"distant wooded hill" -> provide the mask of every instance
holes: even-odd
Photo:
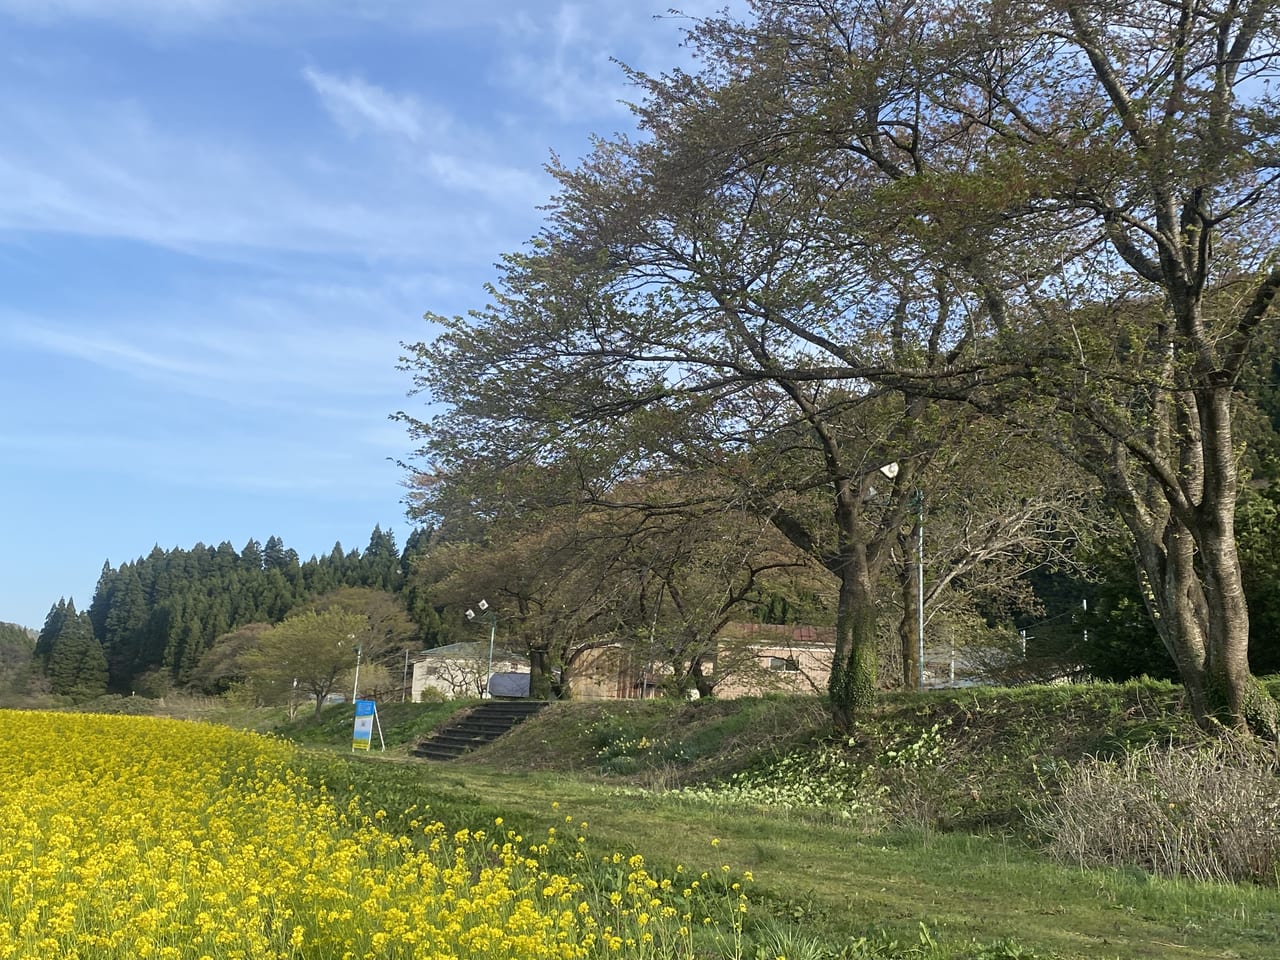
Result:
[[[91,602],[86,610],[78,610],[71,598],[54,603],[34,644],[33,652],[54,693],[75,696],[106,688],[128,693],[142,675],[156,671],[169,683],[187,685],[201,657],[218,637],[250,623],[278,623],[300,604],[344,587],[374,588],[395,595],[423,630],[422,639],[430,643],[436,612],[420,603],[407,577],[414,554],[425,548],[428,533],[414,530],[401,552],[392,533],[375,527],[366,549],[345,551],[339,542],[329,554],[304,561],[274,535],[263,545],[252,539],[238,551],[225,541],[214,547],[199,543],[189,549],[155,547],[148,555],[115,567],[105,563]],[[6,638],[0,655],[3,659],[10,643]]]
[[[28,628],[12,623],[0,621],[0,687],[8,687],[28,669],[33,653],[36,634]]]

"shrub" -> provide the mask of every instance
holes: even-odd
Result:
[[[1154,873],[1215,881],[1248,881],[1275,884],[1280,878],[1280,755],[1275,746],[1226,736],[1208,745],[1175,748],[1151,745],[1113,760],[1091,759],[1057,770],[1055,792],[1028,813],[1028,823],[1044,837],[1049,851],[1059,860],[1086,865],[1138,866]]]
[[[141,716],[150,715],[155,709],[156,701],[143,697],[126,697],[116,694],[105,694],[77,704],[72,708],[75,712],[88,713]]]
[[[1259,681],[1271,696],[1278,701],[1280,701],[1280,674],[1273,674],[1264,677],[1260,677]]]

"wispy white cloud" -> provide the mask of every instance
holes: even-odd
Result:
[[[95,327],[56,317],[7,313],[0,315],[0,340],[48,359],[68,360],[118,375],[121,383],[133,381],[159,385],[167,395],[198,397],[227,405],[272,408],[314,406],[316,397],[343,398],[345,403],[375,399],[385,403],[395,398],[399,388],[393,373],[402,332],[409,328],[409,310],[384,304],[379,312],[342,315],[337,311],[307,310],[316,303],[302,299],[292,303],[263,294],[215,300],[179,314],[95,318]],[[372,295],[352,299],[375,301]]]
[[[173,26],[184,24],[196,26],[222,20],[243,20],[253,17],[266,18],[284,13],[312,20],[339,17],[369,19],[395,19],[398,23],[415,25],[424,29],[435,27],[453,28],[476,22],[499,21],[509,15],[509,0],[470,0],[465,4],[423,3],[419,0],[283,0],[0,0],[0,12],[27,21],[46,23],[67,20],[86,20]]]
[[[620,100],[636,96],[610,57],[655,72],[678,63],[679,21],[652,21],[671,1],[477,0],[450,4],[405,0],[0,0],[0,116],[0,271],[7,289],[1,312],[0,450],[13,509],[0,514],[8,540],[37,545],[1,571],[0,618],[37,623],[60,592],[87,599],[104,556],[127,557],[149,548],[279,535],[301,552],[362,543],[372,525],[400,516],[401,471],[390,461],[413,446],[387,415],[397,409],[425,412],[396,365],[401,341],[428,340],[422,312],[461,313],[482,303],[494,261],[536,231],[551,183],[540,168],[552,149],[568,158],[587,147],[589,130],[607,135],[630,124]],[[723,0],[687,0],[679,5],[708,13]],[[85,589],[68,590],[67,576],[82,576]]]
[[[415,145],[415,150],[399,155],[399,162],[423,174],[425,183],[449,192],[460,191],[493,203],[492,210],[508,211],[521,202],[531,208],[543,199],[549,186],[537,163],[521,165],[494,160],[503,150],[493,137],[458,123],[445,112],[407,94],[397,94],[358,76],[342,77],[308,66],[302,74],[332,118],[352,136],[370,132]]]
[[[524,166],[476,155],[436,152],[437,161],[424,165],[415,153],[385,156],[357,153],[345,158],[311,144],[251,144],[190,130],[161,129],[136,103],[88,102],[50,111],[42,104],[0,95],[0,110],[8,120],[0,162],[0,230],[54,232],[129,239],[203,255],[226,256],[266,249],[425,261],[440,267],[451,262],[492,262],[494,249],[509,246],[512,238],[486,232],[486,222],[473,197],[458,196],[462,169],[487,171],[470,184],[479,194],[504,203],[504,215],[534,221],[534,207],[546,197],[545,180]],[[407,133],[422,129],[405,114],[380,113],[381,121]]]
[[[0,0],[0,11],[24,19],[39,22],[49,22],[66,19],[163,21],[173,19],[205,21],[238,13],[251,7],[251,0]]]
[[[129,25],[147,32],[187,32],[203,30],[215,25],[228,24],[243,27],[287,17],[296,25],[310,24],[319,30],[326,19],[345,20],[404,16],[419,5],[410,0],[365,0],[361,3],[351,3],[346,0],[0,0],[0,13],[28,22],[46,24],[68,21],[83,21]]]
[[[205,377],[210,373],[209,364],[195,361],[188,356],[149,349],[140,345],[143,337],[134,338],[117,332],[111,335],[93,333],[77,327],[55,327],[45,323],[26,322],[16,327],[10,339],[14,342],[51,354],[117,370],[125,370],[149,376],[161,376],[179,382]]]
[[[621,52],[620,42],[634,23],[634,10],[613,10],[608,17],[594,16],[588,21],[584,19],[583,8],[568,2],[554,9],[521,10],[507,27],[505,35],[512,48],[505,61],[507,84],[551,108],[562,121],[575,117],[620,115],[625,110],[618,104],[627,89],[618,68],[609,58]]]
[[[433,152],[426,157],[426,167],[434,180],[445,186],[483,195],[507,209],[514,203],[525,202],[535,197],[542,198],[549,189],[548,181],[537,170],[494,163],[472,155]]]
[[[395,135],[416,142],[423,138],[426,126],[421,105],[411,96],[397,96],[357,76],[343,78],[308,66],[303,72],[304,77],[319,96],[325,107],[338,123],[352,133],[358,133],[370,128],[378,133]],[[447,120],[436,123],[437,131],[446,130],[448,125]]]
[[[0,0],[0,14],[25,22],[45,25],[74,21],[124,25],[144,33],[177,34],[230,29],[255,35],[272,34],[293,36],[340,35],[356,24],[387,26],[425,36],[447,31],[483,30],[500,33],[519,15],[509,0],[469,0],[465,3],[423,2],[419,0],[199,0]],[[522,0],[520,8],[531,9],[538,15],[555,8],[557,0]],[[613,17],[625,3],[601,4],[601,13]]]
[[[566,122],[587,118],[613,126],[597,131],[607,135],[628,124],[628,102],[637,99],[638,91],[629,84],[618,62],[645,72],[661,72],[677,65],[688,65],[688,52],[680,49],[679,42],[695,18],[710,15],[726,8],[743,10],[745,0],[691,0],[680,5],[682,14],[671,13],[667,3],[603,5],[573,1],[535,4],[522,8],[508,19],[500,32],[509,54],[504,58],[505,81],[512,90],[535,99]]]

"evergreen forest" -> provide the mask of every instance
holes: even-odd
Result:
[[[63,598],[53,605],[38,633],[6,624],[0,634],[0,669],[9,686],[81,701],[108,692],[157,694],[180,687],[219,694],[235,676],[210,655],[221,641],[252,625],[271,626],[326,597],[343,596],[379,595],[399,611],[417,610],[412,629],[399,629],[402,641],[429,645],[436,640],[441,626],[433,608],[424,608],[407,574],[415,554],[422,550],[427,534],[415,530],[400,551],[392,534],[376,526],[365,549],[344,550],[338,542],[329,554],[304,561],[274,535],[263,544],[252,539],[238,551],[228,542],[165,550],[157,546],[146,556],[115,566],[105,562],[90,604],[78,609],[74,599]]]

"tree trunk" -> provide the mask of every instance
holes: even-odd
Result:
[[[1206,691],[1207,639],[1205,635],[1205,600],[1202,587],[1194,568],[1194,542],[1189,532],[1171,517],[1158,527],[1132,522],[1128,524],[1134,538],[1141,590],[1148,612],[1167,651],[1173,660],[1183,684],[1189,707],[1197,722],[1203,724],[1209,713]]]
[[[873,704],[878,682],[877,669],[877,612],[864,550],[854,549],[837,572],[840,578],[835,651],[829,682],[833,723],[842,732],[849,731],[857,714],[866,710]]]
[[[550,672],[547,677],[548,699],[557,701],[572,699],[572,678],[570,668],[562,666],[558,679],[554,671]],[[533,688],[531,684],[531,697]]]
[[[530,663],[530,699],[545,700],[550,699],[552,683],[548,668],[548,652],[545,646],[541,644],[529,644],[528,651]]]
[[[1235,486],[1232,476],[1223,477],[1219,452],[1231,447],[1212,442],[1204,445],[1205,488],[1200,503],[1192,509],[1195,527],[1187,527],[1172,510],[1163,521],[1142,520],[1127,510],[1125,518],[1134,539],[1143,594],[1158,633],[1177,668],[1190,712],[1202,728],[1212,731],[1227,727],[1252,730],[1274,737],[1277,733],[1277,705],[1259,689],[1248,667],[1249,620],[1234,532]],[[1234,460],[1227,469],[1234,471]]]
[[[1232,389],[1221,384],[1202,391],[1198,399],[1205,465],[1205,492],[1196,512],[1195,534],[1201,560],[1207,616],[1206,630],[1209,638],[1206,677],[1207,708],[1213,718],[1232,728],[1251,729],[1274,739],[1280,732],[1280,708],[1253,678],[1248,663],[1249,618],[1234,528],[1235,507],[1238,491],[1238,477],[1231,425]]]
[[[700,699],[714,697],[714,684],[711,677],[704,672],[704,655],[696,654],[692,659],[689,668],[689,678],[698,694]]]
[[[1254,706],[1250,703],[1253,683],[1248,664],[1248,618],[1233,527],[1232,509],[1214,509],[1219,516],[1207,520],[1202,531],[1209,632],[1211,639],[1206,675],[1208,709],[1219,719],[1230,726],[1241,727],[1265,718],[1251,716]]]
[[[909,540],[899,538],[903,557],[899,575],[899,582],[903,613],[899,627],[904,689],[917,690],[921,688],[919,647],[920,643],[919,626],[919,599],[916,564],[912,558],[912,551],[919,541],[920,523],[918,517],[913,525]]]

